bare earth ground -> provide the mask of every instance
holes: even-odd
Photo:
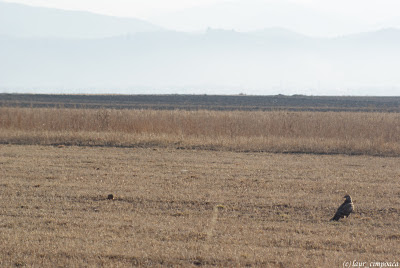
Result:
[[[400,158],[362,156],[246,153],[217,151],[144,148],[56,147],[44,146],[0,145],[0,266],[32,266],[39,267],[72,266],[176,266],[203,266],[328,267],[343,267],[347,261],[372,262],[400,262]],[[337,222],[328,222],[342,201],[345,193],[351,194],[357,211],[348,218]],[[107,194],[114,194],[115,200],[107,200]]]

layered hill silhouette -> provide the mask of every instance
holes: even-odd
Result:
[[[98,93],[203,93],[229,94],[241,92],[251,94],[310,94],[314,95],[329,94],[384,95],[399,95],[400,80],[397,71],[400,67],[400,30],[394,28],[330,38],[319,38],[302,35],[283,28],[269,28],[259,31],[243,33],[231,30],[209,29],[203,33],[190,33],[170,31],[143,21],[132,19],[123,19],[82,12],[53,10],[0,2],[0,90],[7,92]],[[42,18],[36,24],[32,21],[38,17]]]
[[[131,18],[121,18],[96,14],[88,12],[76,11],[70,11],[48,8],[28,6],[20,4],[0,2],[0,35],[29,38],[34,37],[67,38],[100,38],[134,33],[139,32],[150,32],[163,30],[162,28],[142,20]]]

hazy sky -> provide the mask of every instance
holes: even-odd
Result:
[[[292,12],[297,13],[298,9],[307,9],[310,16],[319,15],[323,18],[331,18],[326,23],[336,24],[339,19],[342,25],[330,26],[331,30],[323,30],[327,35],[343,34],[347,32],[366,31],[376,28],[400,26],[400,0],[394,0],[274,0],[4,0],[11,2],[65,9],[82,10],[116,16],[133,17],[147,20],[165,27],[183,31],[203,30],[208,27],[226,28],[242,31],[256,30],[261,28],[278,26],[287,27],[292,25],[284,23],[284,15],[282,20],[284,25],[280,25],[278,20],[274,26],[265,17],[262,11],[270,9],[272,5],[279,6],[281,10],[289,10],[285,13],[289,17],[294,17]],[[303,28],[293,29],[309,34],[322,34],[323,29],[316,25],[314,30],[311,21],[308,25],[304,22]],[[208,14],[209,10],[213,10],[214,14]],[[188,11],[186,17],[182,11]],[[307,18],[298,18],[298,20],[307,20]]]
[[[335,36],[353,33],[371,32],[358,38],[326,39],[326,43],[314,38],[299,38],[309,41],[293,49],[296,44],[295,37],[291,46],[278,46],[279,42],[261,46],[251,38],[230,45],[223,39],[257,36],[263,41],[264,35],[260,33],[249,35],[215,31],[201,41],[216,47],[197,46],[198,38],[194,35],[178,34],[185,37],[185,43],[168,31],[165,49],[153,50],[159,47],[158,39],[146,38],[132,50],[123,42],[136,43],[122,38],[115,38],[115,43],[100,39],[89,41],[95,44],[90,50],[77,39],[71,43],[45,42],[43,46],[29,40],[21,40],[21,46],[15,46],[5,42],[0,50],[0,58],[8,60],[0,62],[0,73],[5,72],[9,82],[0,81],[0,88],[66,88],[66,90],[84,88],[91,89],[111,88],[122,89],[143,86],[144,90],[153,89],[162,90],[156,93],[207,93],[203,90],[223,90],[212,93],[227,94],[242,92],[252,94],[281,94],[399,95],[400,79],[398,72],[400,68],[399,31],[392,29],[374,32],[383,28],[395,27],[400,29],[400,0],[0,0],[10,2],[61,9],[88,11],[101,14],[142,19],[167,29],[182,31],[205,31],[208,27],[239,31],[253,31],[274,27],[284,28],[312,36]],[[58,25],[45,20],[41,27],[45,28],[64,29],[71,30],[69,20]],[[27,23],[22,16],[12,16],[18,22]],[[275,29],[266,32],[286,33]],[[112,49],[119,52],[110,58]],[[140,44],[149,44],[149,50],[146,45],[141,48]],[[104,29],[96,22],[94,26]],[[74,48],[65,53],[66,48]],[[220,33],[220,38],[213,38]]]

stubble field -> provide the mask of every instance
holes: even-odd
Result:
[[[400,172],[399,157],[295,154],[219,150],[183,150],[172,147],[127,148],[32,145],[3,145],[0,150],[0,266],[69,267],[99,266],[122,267],[137,265],[146,266],[201,266],[328,267],[342,267],[350,262],[399,262],[400,242],[400,190],[399,186]],[[336,222],[329,222],[346,193],[352,195],[356,210],[349,218]],[[114,200],[107,200],[107,194],[114,194]]]

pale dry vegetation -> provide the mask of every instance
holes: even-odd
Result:
[[[386,157],[331,155],[279,154],[200,150],[180,150],[172,148],[121,148],[103,147],[0,145],[0,267],[24,266],[32,267],[103,267],[157,266],[284,267],[344,267],[344,261],[375,262],[399,262],[400,242],[400,192],[399,188],[400,168],[398,158]],[[347,192],[352,195],[356,210],[349,218],[336,222],[329,222]],[[109,194],[115,195],[113,200],[108,199]]]
[[[175,110],[171,111],[155,110],[80,109],[50,108],[19,108],[1,107],[0,112],[0,142],[4,144],[81,145],[138,147],[139,146],[217,149],[243,151],[286,152],[328,154],[362,154],[388,156],[400,156],[400,114],[396,113],[336,112],[238,111],[209,111],[205,110],[191,111]]]
[[[249,111],[190,111],[42,108],[21,108],[1,107],[0,113],[0,266],[57,267],[201,266],[322,267],[343,267],[343,262],[356,260],[362,262],[399,262],[400,242],[400,164],[400,113]],[[329,221],[346,194],[352,195],[356,211],[349,218],[334,223]]]

